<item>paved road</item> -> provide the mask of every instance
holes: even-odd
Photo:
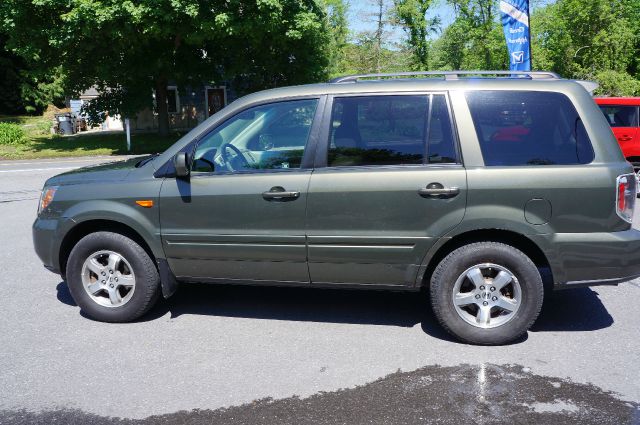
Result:
[[[439,329],[420,294],[195,285],[181,288],[177,296],[159,305],[142,321],[130,324],[102,324],[82,317],[60,278],[43,269],[33,251],[30,230],[43,180],[63,170],[109,159],[0,162],[0,423],[136,423],[434,423],[518,423],[583,423],[640,424],[640,337],[640,283],[636,281],[616,287],[577,289],[551,294],[536,325],[524,339],[505,347],[478,347],[455,343]]]

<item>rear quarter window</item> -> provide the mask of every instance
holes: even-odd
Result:
[[[637,106],[627,106],[605,105],[599,105],[600,108],[611,127],[637,127],[638,125]]]
[[[592,146],[581,119],[570,100],[564,94],[551,92],[507,91],[469,91],[466,96],[486,166],[561,165],[584,164],[592,162],[594,158]]]

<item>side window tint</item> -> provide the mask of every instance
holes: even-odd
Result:
[[[432,164],[445,163],[457,163],[457,156],[450,116],[445,96],[443,95],[433,95],[432,100],[431,114],[429,122],[428,143],[428,163]]]
[[[428,96],[369,96],[367,97],[353,97],[335,98],[332,109],[330,143],[328,154],[328,166],[396,165],[422,164],[425,156],[425,136],[428,107]]]
[[[581,119],[577,119],[575,133],[577,149],[578,163],[585,164],[590,162],[594,159],[594,154],[588,135]]]
[[[469,91],[466,96],[486,166],[534,165],[560,165],[583,164],[591,162],[594,156],[590,140],[571,101],[564,94],[549,92],[505,91]]]
[[[244,111],[226,121],[212,131],[200,141],[196,149],[192,168],[194,172],[227,172],[272,169],[300,168],[304,151],[315,114],[317,103],[317,99],[280,102],[258,106]]]
[[[637,109],[635,106],[624,106],[604,105],[600,105],[600,108],[611,127],[634,127],[638,126]]]

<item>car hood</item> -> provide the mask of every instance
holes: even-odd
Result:
[[[98,165],[79,168],[74,170],[62,173],[51,178],[46,182],[45,186],[58,185],[77,184],[91,182],[110,182],[124,180],[136,166],[137,163],[144,159],[144,157],[137,157],[126,160],[116,161]]]

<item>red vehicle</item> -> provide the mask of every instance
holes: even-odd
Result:
[[[599,106],[610,125],[619,143],[625,158],[632,163],[636,171],[640,170],[640,126],[639,119],[640,97],[609,97],[607,98],[595,98],[596,102]]]

